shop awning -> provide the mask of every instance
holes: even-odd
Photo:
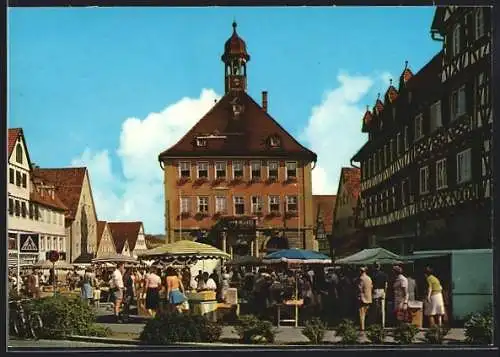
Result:
[[[385,264],[395,264],[399,263],[408,262],[407,258],[403,256],[400,256],[387,250],[383,248],[373,248],[369,249],[365,249],[359,252],[352,255],[335,261],[335,264],[348,265],[367,265],[376,263]]]

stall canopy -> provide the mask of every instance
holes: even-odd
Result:
[[[156,258],[191,258],[195,257],[198,259],[215,259],[220,258],[225,259],[229,259],[230,255],[210,245],[186,240],[181,240],[176,242],[165,244],[149,250],[140,253],[139,255],[141,259]]]
[[[268,264],[279,263],[302,264],[327,264],[331,263],[330,257],[318,252],[300,249],[293,248],[291,249],[286,249],[282,250],[266,255],[263,259],[263,263]]]
[[[408,260],[406,257],[400,256],[387,250],[383,248],[373,248],[369,249],[365,249],[359,252],[352,255],[335,261],[335,264],[346,265],[366,265],[375,263],[386,264],[395,264],[399,263],[408,262]]]
[[[120,262],[129,263],[138,263],[138,261],[133,257],[115,253],[116,254],[111,254],[100,256],[91,260],[93,264],[104,263],[116,263]]]
[[[226,263],[226,265],[245,266],[253,266],[262,264],[262,259],[257,257],[251,256],[237,256],[231,260]]]
[[[34,265],[34,268],[41,269],[50,269],[54,268],[60,270],[73,270],[74,266],[64,261],[57,261],[54,266],[52,262],[47,260],[43,260]]]

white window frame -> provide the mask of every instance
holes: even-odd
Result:
[[[238,177],[235,174],[236,170],[236,166],[242,167],[241,168],[242,175],[241,176],[243,179],[244,175],[244,162],[242,161],[233,161],[232,164],[232,172],[233,178],[234,178]]]
[[[408,126],[405,126],[404,129],[404,135],[403,139],[404,143],[404,151],[406,152],[409,148],[409,137]]]
[[[251,199],[251,210],[252,214],[259,213],[261,213],[263,210],[263,201],[262,196],[252,196]]]
[[[40,237],[40,249],[41,251],[45,251],[45,237],[46,236],[42,235]]]
[[[480,7],[476,9],[474,16],[474,25],[475,39],[477,40],[484,36],[485,32],[484,15],[483,9]]]
[[[268,200],[269,208],[269,212],[281,212],[281,199],[279,195],[270,195]],[[272,209],[272,205],[278,205],[278,210],[274,210]]]
[[[421,113],[415,117],[414,122],[415,137],[414,140],[415,142],[419,140],[424,136],[423,123],[423,114]]]
[[[234,215],[244,215],[245,213],[245,198],[242,196],[234,196],[233,199],[233,209]],[[238,205],[243,204],[243,212],[241,213],[237,213],[236,205],[237,205],[238,203]]]
[[[435,131],[437,129],[442,126],[442,117],[441,102],[442,101],[438,100],[431,105],[430,110],[430,126],[431,132]]]
[[[197,147],[206,147],[207,145],[207,138],[203,137],[200,137],[196,138],[196,143]]]
[[[251,179],[258,178],[262,178],[262,162],[259,160],[254,160],[250,161],[250,177]],[[258,166],[259,170],[259,176],[254,176],[253,172],[254,166]]]
[[[465,114],[466,114],[466,92],[465,85],[462,85],[451,93],[450,104],[450,115],[452,121]]]
[[[215,173],[216,179],[226,178],[227,176],[227,163],[224,161],[219,161],[215,162]],[[219,171],[224,171],[224,174],[221,176],[219,176]]]
[[[209,197],[207,196],[198,196],[197,199],[197,213],[208,213],[209,211]],[[207,209],[204,210],[200,210],[203,208],[202,207]]]
[[[290,196],[286,196],[286,206],[287,212],[295,211],[296,213],[298,210],[298,198],[296,195],[292,195]],[[296,208],[294,209],[290,208],[290,205],[295,205]]]
[[[420,194],[427,194],[429,191],[429,168],[428,166],[424,166],[419,169],[419,190]]]
[[[267,174],[268,178],[275,177],[277,181],[279,178],[279,170],[280,164],[279,166],[279,161],[267,161]],[[271,174],[271,168],[270,170],[271,165],[276,165],[276,176],[272,175]]]
[[[401,143],[401,134],[399,131],[396,135],[396,155],[400,155],[402,146]]]
[[[296,161],[286,161],[285,166],[286,179],[293,178],[297,179],[298,177],[298,162]],[[289,165],[294,165],[295,167],[295,176],[289,176],[289,172],[288,174],[289,169]]]
[[[215,199],[215,212],[218,213],[226,213],[227,211],[227,197],[225,196],[216,196]]]
[[[452,37],[452,56],[455,56],[459,54],[461,50],[461,26],[462,25],[458,24],[453,28]]]
[[[436,161],[436,190],[439,190],[447,188],[447,162],[446,158]]]
[[[209,177],[209,162],[205,161],[201,161],[197,162],[197,179],[204,178],[208,179]],[[207,172],[207,176],[205,177],[200,177],[200,171],[204,171],[206,170]],[[201,168],[205,166],[206,164],[206,169],[203,169]]]
[[[191,163],[188,161],[180,161],[178,164],[178,177],[181,178],[185,177],[186,178],[190,178],[191,176]],[[188,171],[190,175],[186,176],[182,176],[182,171]]]
[[[471,148],[462,151],[457,154],[457,184],[460,184],[471,181],[472,177],[471,166],[471,154],[472,156]],[[466,165],[463,164],[464,160]],[[464,169],[461,167],[467,167]]]
[[[180,197],[179,200],[179,209],[181,214],[190,212],[190,198],[188,197]]]

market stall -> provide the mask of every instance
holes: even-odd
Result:
[[[335,260],[335,264],[340,265],[368,265],[376,263],[383,265],[391,265],[403,263],[408,263],[409,261],[404,257],[391,252],[383,248],[372,248],[362,250],[350,256]]]
[[[274,252],[265,256],[262,261],[265,264],[286,264],[288,268],[297,271],[299,270],[292,267],[300,267],[301,265],[330,264],[332,263],[330,257],[318,252],[307,250],[293,248],[291,249],[286,249]],[[303,299],[299,299],[297,279],[298,279],[296,275],[295,282],[295,292],[293,298],[285,301],[277,305],[277,323],[278,328],[282,322],[294,323],[294,327],[298,327],[299,317],[299,309],[303,306],[304,302]],[[281,319],[281,310],[285,308],[293,308],[294,314],[293,319]]]
[[[199,261],[218,259],[226,260],[230,258],[230,255],[210,245],[186,240],[182,240],[172,243],[168,243],[140,253],[139,257],[144,260],[155,260],[154,265],[166,267],[185,267],[192,266]],[[192,291],[190,286],[185,286],[185,294],[187,298],[191,312],[201,315],[207,315],[215,318],[217,309],[220,307],[217,301],[215,292],[209,291]]]

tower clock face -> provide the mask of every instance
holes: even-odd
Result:
[[[233,77],[232,80],[232,87],[235,88],[239,88],[241,85],[241,79],[237,77]]]

